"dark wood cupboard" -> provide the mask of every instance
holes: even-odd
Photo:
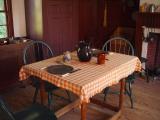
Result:
[[[136,46],[136,55],[139,57],[141,57],[142,48],[143,36],[143,30],[142,26],[144,26],[150,28],[154,28],[152,29],[156,28],[160,28],[160,13],[155,13],[157,12],[153,13],[145,12],[139,12],[141,13],[137,13],[136,29],[136,42],[135,40]],[[154,33],[154,30],[153,31]]]
[[[44,34],[43,32],[44,37],[43,37],[46,42],[52,47],[55,54],[57,55],[62,53],[65,51],[73,51],[78,41],[78,27],[79,29],[78,20],[78,0],[45,0],[42,2],[43,8],[43,26]]]
[[[6,89],[7,89],[17,83],[19,79],[19,71],[22,65],[23,65],[23,61],[22,56],[24,55],[22,55],[23,50],[27,43],[20,43],[18,44],[11,44],[0,46],[0,91]]]
[[[136,26],[136,14],[139,10],[139,4],[140,0],[106,0],[107,8],[107,35],[110,36],[114,33],[113,32],[118,28],[116,27],[128,27],[135,28]]]
[[[98,34],[101,32],[97,32],[101,29],[99,27],[102,22],[103,19],[99,19],[103,14],[101,10],[101,6],[104,0],[101,1],[97,0],[25,0],[26,15],[27,29],[27,35],[30,39],[39,40],[43,40],[47,42],[52,48],[55,54],[56,55],[60,54],[67,50],[71,51],[74,50],[79,40],[83,40],[86,39],[92,41],[92,43],[95,43],[100,38]]]

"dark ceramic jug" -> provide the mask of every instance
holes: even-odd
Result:
[[[90,48],[89,43],[88,43],[84,41],[80,41],[78,46],[77,53],[79,60],[85,62],[90,61],[91,57],[92,57],[92,53]]]

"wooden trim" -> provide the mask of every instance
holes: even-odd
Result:
[[[0,12],[7,12],[4,10],[0,10]]]
[[[125,83],[125,79],[122,79],[120,82],[120,89],[119,102],[119,110],[122,109],[124,101],[124,93]]]
[[[14,35],[13,23],[12,10],[12,5],[11,0],[4,0],[5,4],[4,2],[5,6],[5,10],[7,22],[7,25],[8,37],[13,37]]]
[[[1,26],[8,26],[6,25],[0,25]]]

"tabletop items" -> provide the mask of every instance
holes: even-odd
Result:
[[[80,41],[78,45],[77,54],[78,57],[80,61],[85,62],[90,61],[92,56],[92,53],[89,43],[88,43],[84,41]]]
[[[63,56],[63,61],[65,62],[69,62],[71,59],[71,55],[69,51],[66,51]]]
[[[102,50],[96,49],[90,49],[90,47],[84,46],[79,45],[82,46],[78,48],[77,52],[77,56],[80,62],[88,62],[90,61],[92,57],[97,58],[97,64],[104,64],[107,59],[106,60],[106,56],[108,53]],[[71,61],[72,57],[70,52],[69,51],[65,51],[67,52],[64,52],[62,59],[63,62],[66,63]]]
[[[46,68],[47,72],[58,75],[61,75],[72,72],[73,71],[73,67],[72,67],[68,65],[52,65]]]
[[[78,47],[77,52],[77,56],[79,59],[79,61],[83,62],[87,62],[91,60],[92,57],[97,57],[97,63],[100,64],[104,64],[105,63],[105,59],[107,52],[106,52],[102,50],[95,49],[91,49],[89,43],[88,43],[84,41],[80,41]]]
[[[100,53],[99,55],[98,53],[97,62],[99,64],[104,64],[106,59],[106,54],[104,53]]]

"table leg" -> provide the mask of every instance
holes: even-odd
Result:
[[[124,97],[123,99],[124,95],[124,91],[125,83],[125,79],[122,79],[120,82],[120,89],[119,102],[119,110],[121,110],[123,106],[123,105]]]
[[[41,100],[41,104],[44,105],[45,97],[45,84],[43,80],[41,80],[40,83],[40,94]]]
[[[85,102],[84,101],[81,105],[81,120],[86,120],[87,108],[87,103]]]

